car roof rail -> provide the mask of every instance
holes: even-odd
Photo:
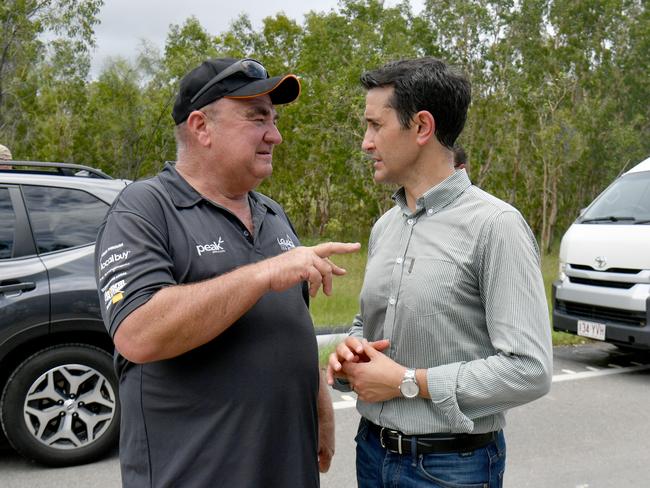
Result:
[[[46,162],[29,161],[3,160],[0,163],[0,168],[3,166],[8,166],[11,168],[0,169],[1,172],[17,172],[23,174],[40,174],[66,176],[71,176],[106,179],[112,179],[114,178],[98,169],[83,165],[68,163]]]

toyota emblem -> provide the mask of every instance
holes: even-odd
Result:
[[[607,261],[605,257],[603,256],[599,256],[595,258],[596,266],[599,269],[603,269],[607,265]]]

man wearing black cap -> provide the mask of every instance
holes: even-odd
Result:
[[[178,156],[176,165],[168,163],[157,177],[129,185],[113,205],[100,232],[96,249],[97,276],[104,320],[116,346],[116,368],[120,378],[122,421],[120,453],[123,486],[242,487],[317,487],[319,482],[318,470],[327,471],[334,449],[333,416],[329,393],[319,377],[316,340],[307,306],[308,294],[315,295],[320,286],[329,295],[333,276],[346,273],[327,259],[330,255],[358,251],[359,244],[329,243],[303,248],[282,208],[270,198],[253,191],[272,171],[272,150],[283,140],[276,126],[275,106],[296,100],[301,88],[296,76],[271,77],[257,60],[214,59],[205,62],[183,78],[173,110]]]

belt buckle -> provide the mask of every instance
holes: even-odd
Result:
[[[380,443],[383,449],[389,449],[384,441],[384,431],[388,431],[391,433],[397,434],[397,439],[398,449],[397,451],[400,455],[403,454],[402,443],[403,437],[401,432],[390,429],[386,429],[385,427],[381,427],[379,435],[380,439]]]

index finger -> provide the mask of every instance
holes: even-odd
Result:
[[[362,247],[360,243],[327,242],[316,245],[311,248],[319,257],[324,258],[328,257],[334,254],[346,254],[356,252]]]

